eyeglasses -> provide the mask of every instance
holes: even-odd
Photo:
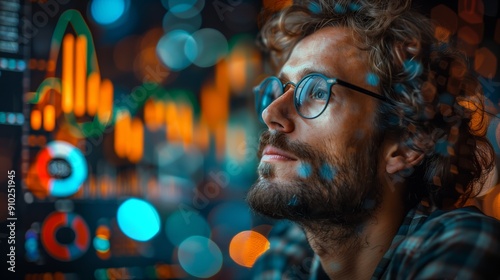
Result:
[[[330,98],[333,85],[340,85],[359,92],[368,95],[386,102],[388,101],[386,97],[336,78],[330,78],[318,73],[305,75],[297,84],[290,82],[282,83],[280,79],[274,76],[269,77],[263,80],[259,85],[254,88],[256,107],[257,112],[261,121],[264,122],[262,118],[262,112],[274,101],[282,95],[288,90],[288,86],[292,85],[295,87],[294,92],[294,103],[297,113],[302,117],[308,119],[313,119],[321,115],[328,105]]]

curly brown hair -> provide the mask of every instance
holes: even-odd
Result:
[[[346,27],[351,30],[359,48],[368,52],[370,65],[378,83],[379,90],[390,102],[380,104],[379,127],[383,132],[401,136],[400,140],[410,148],[425,154],[423,162],[412,170],[403,173],[408,187],[407,200],[409,207],[424,198],[429,199],[432,204],[440,208],[461,207],[468,199],[479,194],[486,175],[494,167],[494,154],[492,146],[485,137],[488,119],[484,113],[482,90],[478,81],[468,69],[466,57],[449,42],[443,42],[436,39],[434,26],[426,16],[413,10],[411,0],[361,0],[357,1],[341,0],[318,0],[314,1],[299,1],[277,13],[263,13],[263,24],[258,41],[276,69],[280,68],[287,59],[294,46],[303,38],[324,27],[337,26]]]

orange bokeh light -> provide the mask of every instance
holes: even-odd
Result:
[[[251,230],[247,231],[243,231],[234,236],[230,243],[229,250],[230,255],[233,260],[238,264],[245,267],[252,267],[258,257],[264,253],[265,251],[269,249],[270,245],[269,241],[261,234],[254,231]]]
[[[437,25],[443,28],[448,30],[451,34],[453,34],[457,31],[458,27],[458,17],[456,13],[451,9],[445,5],[441,4],[431,9],[431,17],[433,21],[437,22]]]
[[[475,56],[474,65],[474,69],[476,72],[484,77],[491,78],[496,75],[497,67],[497,58],[493,52],[486,47],[482,47],[476,51]]]
[[[459,0],[458,8],[459,10],[459,15],[462,19],[471,24],[477,24],[482,22],[483,21],[484,11],[484,4],[482,0]]]

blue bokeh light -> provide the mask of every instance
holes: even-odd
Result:
[[[214,66],[217,62],[225,57],[228,53],[229,49],[227,40],[223,34],[215,29],[209,28],[205,28],[197,31],[192,34],[192,40],[186,42],[184,51],[187,58],[194,64],[200,67],[209,67]]]
[[[117,215],[117,219],[119,227],[124,234],[132,239],[139,241],[145,241],[149,240],[157,234],[160,228],[160,221],[159,216],[155,208],[149,203],[143,200],[131,198],[121,204],[118,209]]]
[[[162,62],[169,68],[174,71],[178,71],[182,70],[191,65],[191,62],[186,55],[185,49],[190,51],[188,52],[193,56],[197,56],[198,53],[196,48],[197,46],[192,37],[189,33],[183,30],[173,30],[162,37],[159,41],[156,49],[158,56]]]
[[[374,86],[375,87],[379,85],[380,79],[375,73],[371,73],[371,72],[366,75],[366,81],[370,86]]]
[[[110,249],[110,245],[109,240],[96,236],[93,240],[93,244],[94,248],[98,251],[104,252]]]
[[[123,16],[126,10],[126,6],[125,0],[93,0],[90,9],[92,16],[96,22],[102,25],[107,25],[111,24],[115,22]]]
[[[208,278],[216,274],[222,267],[223,256],[218,246],[211,240],[205,237],[199,236],[192,236],[183,241],[180,245],[178,251],[178,255],[179,263],[186,272],[196,277],[203,278]]]
[[[165,226],[166,232],[168,238],[174,245],[179,246],[183,241],[189,237],[193,236],[197,236],[210,237],[210,228],[208,224],[204,218],[199,214],[193,211],[187,210],[178,210],[170,215],[167,219]]]

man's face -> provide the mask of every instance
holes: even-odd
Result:
[[[333,85],[328,106],[323,113],[315,119],[306,119],[299,116],[294,106],[293,86],[264,110],[262,116],[269,129],[261,137],[259,153],[260,160],[258,181],[252,187],[247,198],[250,205],[256,211],[273,218],[289,219],[307,225],[319,221],[346,226],[356,226],[371,214],[380,201],[381,189],[376,178],[380,137],[375,131],[377,99],[338,85]],[[311,73],[321,73],[327,77],[338,78],[369,90],[377,92],[376,88],[366,83],[369,72],[367,53],[356,47],[350,30],[345,28],[329,27],[320,30],[300,41],[293,50],[290,57],[281,70],[279,76],[283,83],[290,81],[296,83],[304,76]]]

